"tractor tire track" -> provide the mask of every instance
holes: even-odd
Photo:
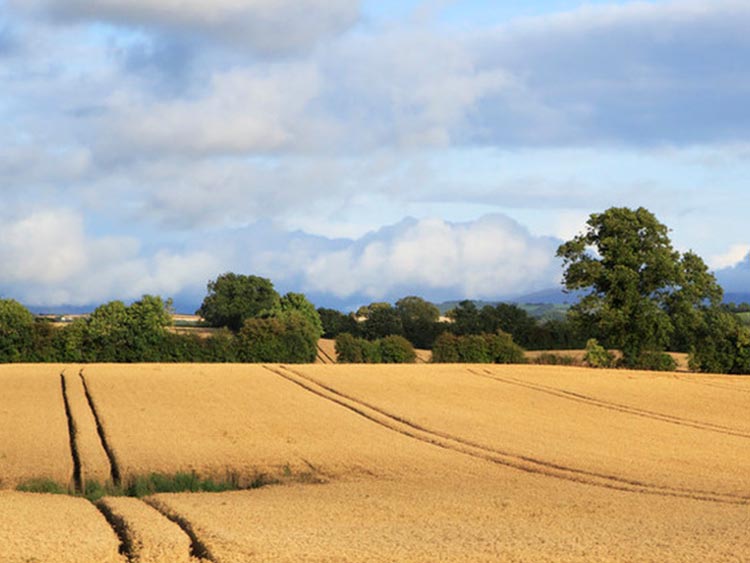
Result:
[[[745,505],[750,504],[750,496],[714,492],[652,484],[626,478],[574,468],[485,446],[459,437],[427,428],[338,391],[285,366],[272,367],[265,364],[264,368],[318,396],[341,406],[387,429],[426,443],[488,461],[496,464],[534,474],[615,490],[712,502],[716,503]]]
[[[317,357],[325,364],[335,364],[336,362],[318,343],[317,348]]]
[[[111,446],[107,437],[103,424],[86,379],[84,376],[84,372],[81,368],[79,375],[83,385],[85,395],[96,424],[97,433],[110,464],[110,471],[113,484],[117,487],[121,486],[122,481],[120,467],[114,451]]]
[[[82,466],[77,441],[77,427],[72,412],[70,402],[68,395],[67,384],[64,371],[60,375],[61,385],[61,389],[68,429],[70,447],[73,466],[73,480],[74,492],[79,493],[83,491]]]
[[[487,370],[483,370],[484,374],[474,369],[467,370],[474,375],[499,382],[529,389],[568,400],[609,410],[619,412],[681,426],[732,436],[750,439],[750,433],[744,432],[738,429],[706,422],[679,417],[599,399],[586,395],[546,385],[527,382],[510,377],[501,377]]]
[[[213,562],[218,561],[204,542],[198,537],[194,527],[187,519],[158,500],[152,497],[148,497],[141,500],[160,513],[165,517],[179,526],[182,531],[189,537],[191,542],[190,555],[195,559]]]

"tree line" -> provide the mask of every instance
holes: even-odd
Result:
[[[324,308],[317,309],[302,293],[279,294],[269,279],[226,272],[208,283],[207,294],[197,312],[215,330],[208,337],[171,332],[171,302],[149,294],[128,305],[114,300],[60,328],[35,317],[15,300],[0,300],[0,362],[314,362],[319,337],[335,338],[340,362],[412,362],[415,358],[414,348],[432,349],[435,362],[522,362],[524,350],[557,350],[586,348],[592,364],[651,369],[674,369],[674,362],[666,351],[690,353],[690,367],[696,371],[738,374],[750,374],[750,328],[739,319],[750,310],[748,304],[722,305],[723,291],[701,258],[691,251],[680,253],[673,249],[667,229],[649,210],[622,207],[590,215],[584,232],[559,246],[557,254],[563,261],[563,282],[566,290],[583,295],[563,320],[538,321],[517,305],[505,303],[477,307],[473,301],[463,300],[442,319],[438,307],[418,296],[406,296],[393,304],[377,301],[350,313]],[[607,349],[619,350],[617,360]]]
[[[317,342],[322,334],[322,325],[315,307],[302,294],[288,293],[282,296],[275,290],[270,280],[259,277],[227,273],[208,283],[208,293],[199,310],[210,326],[218,328],[207,336],[171,332],[172,319],[171,302],[157,296],[147,295],[129,305],[117,300],[97,307],[90,315],[80,317],[60,327],[46,320],[35,318],[23,305],[13,300],[0,300],[0,362],[71,362],[80,363],[103,362],[282,362],[305,363],[314,361],[317,354]]]

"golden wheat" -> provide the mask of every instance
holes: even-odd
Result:
[[[190,538],[175,524],[149,505],[138,499],[123,497],[105,497],[99,501],[102,508],[110,515],[110,519],[117,521],[127,539],[131,557],[140,563],[191,563],[190,549],[191,543]]]
[[[0,561],[7,563],[49,562],[62,563],[126,563],[125,558],[118,554],[119,544],[118,538],[102,516],[93,505],[84,499],[60,495],[35,494],[0,491]]]
[[[64,367],[51,365],[8,365],[0,367],[0,488],[13,488],[21,482],[35,478],[48,478],[67,485],[72,476],[73,468],[60,376]]]

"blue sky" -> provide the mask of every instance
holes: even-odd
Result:
[[[561,271],[554,254],[557,244],[581,230],[588,215],[613,206],[647,207],[669,226],[677,249],[698,251],[730,292],[750,290],[749,178],[750,174],[750,4],[737,0],[537,2],[302,0],[298,1],[0,0],[0,194],[0,294],[31,305],[88,304],[152,293],[175,297],[188,308],[200,301],[207,281],[227,270],[269,276],[280,289],[308,292],[318,303],[345,307],[417,293],[432,299],[511,297],[558,285]]]

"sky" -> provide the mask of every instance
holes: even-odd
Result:
[[[227,271],[269,277],[280,291],[304,291],[319,305],[343,308],[415,294],[436,301],[465,298],[508,299],[560,285],[562,270],[554,251],[561,242],[581,232],[589,215],[613,206],[646,207],[670,228],[674,247],[702,255],[728,292],[750,291],[750,103],[750,4],[744,0],[593,1],[365,0],[0,0],[0,295],[33,306],[86,305],[150,294],[172,297],[187,312],[199,305],[208,281]]]

